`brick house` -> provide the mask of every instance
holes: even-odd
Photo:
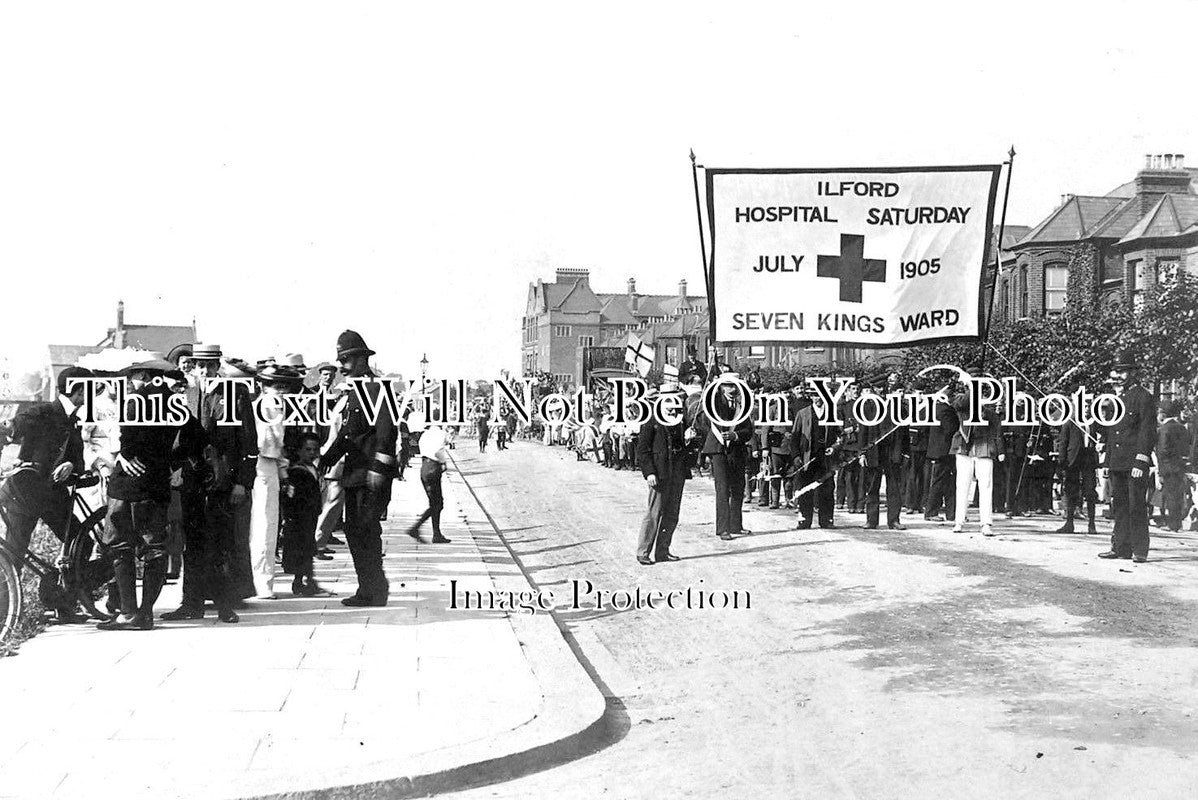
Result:
[[[992,311],[997,322],[1057,314],[1067,307],[1081,309],[1122,298],[1134,307],[1142,303],[1146,291],[1181,268],[1198,276],[1198,170],[1185,168],[1183,155],[1148,155],[1144,168],[1129,182],[1102,196],[1064,195],[1061,204],[1048,217],[1000,254]]]

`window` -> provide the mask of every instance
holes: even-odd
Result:
[[[999,317],[1004,320],[1009,319],[1010,315],[1010,284],[1008,280],[1003,279],[1000,286],[999,307]]]
[[[578,336],[578,342],[580,347],[589,347],[593,346],[594,342],[594,337],[589,335]]]
[[[1050,264],[1045,267],[1044,298],[1044,307],[1047,313],[1059,313],[1064,310],[1066,302],[1068,278],[1069,272],[1067,266],[1060,264]]]
[[[759,345],[750,345],[748,351],[748,358],[757,358],[764,359],[766,355],[766,350],[765,346]]]
[[[825,348],[823,347],[813,346],[803,347],[803,351],[807,353],[825,353]]]
[[[571,336],[571,327],[567,325],[555,325],[553,331],[554,329],[553,335],[556,337],[567,337]]]
[[[1147,284],[1148,273],[1147,268],[1142,259],[1138,259],[1128,262],[1128,276],[1131,283],[1130,288],[1130,294],[1133,311],[1139,311],[1144,301],[1144,294]]]
[[[1165,286],[1170,285],[1176,282],[1178,272],[1180,264],[1178,258],[1158,258],[1156,264],[1156,281],[1158,285]]]
[[[1029,306],[1028,271],[1026,263],[1020,267],[1019,271],[1018,298],[1018,317],[1023,318],[1028,316]]]

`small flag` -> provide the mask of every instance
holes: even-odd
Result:
[[[626,348],[625,357],[625,363],[632,365],[643,379],[647,375],[654,362],[654,349],[643,341],[635,334],[629,334],[629,342]]]

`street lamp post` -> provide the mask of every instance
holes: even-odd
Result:
[[[427,369],[428,363],[427,354],[423,354],[420,364],[421,364],[421,368],[422,382],[421,387],[422,393],[425,389],[427,384]]]

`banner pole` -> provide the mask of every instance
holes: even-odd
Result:
[[[709,267],[703,230],[703,219],[696,160],[695,154],[692,147],[689,154],[692,165],[692,173],[695,197],[698,228],[701,251],[702,269],[708,303],[708,316],[709,338],[708,345],[709,357],[714,367],[716,350],[714,307],[712,302],[713,286]]]
[[[1009,151],[1009,158],[1005,163],[1007,167],[1007,171],[1000,222],[995,255],[995,271],[990,283],[990,297],[985,324],[985,332],[981,348],[980,371],[984,373],[988,351],[989,337],[991,326],[998,274],[1001,268],[1001,261],[1003,249],[1003,241],[1013,166],[1016,150],[1012,144]]]

